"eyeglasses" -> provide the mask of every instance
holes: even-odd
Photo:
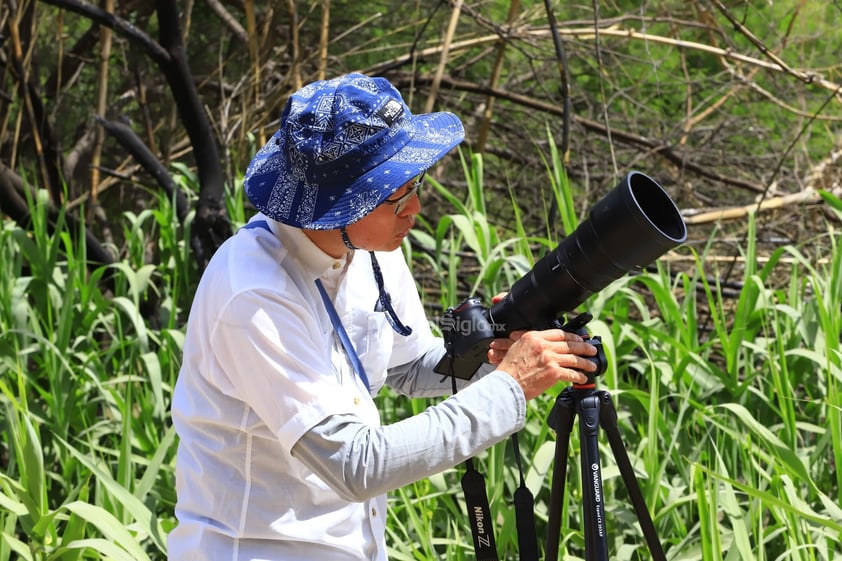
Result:
[[[406,207],[413,196],[417,194],[423,182],[426,171],[424,172],[414,180],[412,184],[403,195],[396,199],[386,199],[381,202],[391,205],[395,205],[395,215],[400,215]]]

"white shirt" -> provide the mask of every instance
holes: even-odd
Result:
[[[357,501],[345,496],[291,454],[300,438],[324,420],[339,415],[349,415],[372,427],[380,427],[380,418],[372,398],[386,380],[388,369],[416,361],[439,343],[432,334],[412,278],[400,251],[377,254],[398,317],[414,331],[408,338],[395,334],[382,313],[373,311],[378,294],[367,253],[357,252],[353,259],[334,259],[317,249],[302,232],[267,219],[272,231],[250,229],[239,232],[220,247],[203,275],[188,321],[182,369],[173,394],[172,418],[180,438],[176,470],[179,524],[168,537],[169,558],[174,560],[385,561],[386,495],[380,494]],[[435,473],[521,428],[526,407],[521,394],[511,388],[512,397],[504,403],[512,412],[505,421],[480,419],[480,424],[492,426],[487,435],[464,438],[457,450],[425,467],[424,473]],[[372,389],[370,394],[354,371],[335,333],[313,281],[320,277],[365,368]],[[479,409],[492,396],[475,391],[465,393],[466,407]],[[496,392],[509,383],[503,373],[485,389]],[[452,407],[440,415],[466,417],[459,409]],[[469,432],[477,432],[471,415]]]

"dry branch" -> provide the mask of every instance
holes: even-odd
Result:
[[[134,132],[128,125],[98,117],[97,122],[117,140],[155,180],[171,201],[174,199],[177,217],[182,224],[185,220],[189,209],[185,195],[178,187],[172,178],[169,172],[152,152]]]
[[[206,0],[206,2],[211,9],[224,24],[242,43],[247,44],[249,43],[249,35],[239,22],[222,4],[219,0]],[[252,4],[250,2],[246,2],[246,9]]]
[[[442,45],[441,50],[439,64],[436,70],[434,78],[430,88],[430,92],[426,104],[425,112],[432,112],[434,107],[441,80],[448,62],[450,47],[454,35],[455,35],[463,0],[456,0]]]
[[[685,223],[693,225],[743,218],[752,213],[764,211],[781,209],[792,206],[814,204],[822,202],[819,193],[812,189],[806,189],[796,193],[769,198],[754,204],[711,210],[700,211],[696,214],[691,214],[695,211],[685,211]]]
[[[495,99],[494,96],[486,96],[485,105],[476,142],[476,150],[480,153],[484,151],[493,112],[493,108]],[[505,59],[504,55],[506,50],[507,42],[501,38],[498,43],[496,51],[496,57],[488,83],[490,88],[496,88],[498,84],[502,71]],[[507,23],[510,27],[515,21],[520,5],[520,0],[513,0],[510,5]]]
[[[112,31],[106,27],[102,31],[100,39],[99,80],[97,94],[96,114],[105,115],[108,99],[108,80],[112,42]],[[105,140],[104,132],[98,129],[93,150],[90,189],[92,203],[96,205],[98,201],[98,190],[100,178],[99,174],[102,152],[102,147]],[[105,0],[103,9],[110,14],[114,11],[114,0]]]
[[[757,183],[719,174],[704,166],[696,164],[684,156],[675,152],[672,147],[656,140],[650,139],[637,134],[612,128],[611,133],[613,140],[643,149],[668,161],[677,168],[717,182],[725,185],[729,185],[760,194],[764,191],[764,187]],[[563,108],[555,104],[504,90],[491,88],[479,84],[443,77],[442,83],[455,90],[489,95],[552,115],[563,116]],[[576,115],[571,115],[572,121],[587,129],[607,137],[607,129],[602,123]],[[418,83],[425,83],[425,78],[412,78]],[[398,78],[396,83],[401,84]]]
[[[811,84],[817,76],[813,73],[808,73],[800,71],[790,67],[787,63],[773,52],[737,19],[724,4],[718,0],[711,0],[721,14],[725,16],[733,27],[749,40],[753,44],[766,56],[771,60],[773,64],[788,74],[793,76],[807,84]],[[837,87],[831,89],[839,89],[838,85]]]
[[[320,30],[318,57],[318,64],[317,79],[322,80],[326,78],[328,58],[328,48],[330,36],[330,0],[321,0],[322,16]]]
[[[817,73],[802,71],[738,53],[730,49],[725,49],[696,42],[670,38],[613,26],[599,30],[599,37],[613,37],[666,45],[708,53],[731,60],[738,61],[765,69],[789,74],[805,82],[834,92],[842,100],[842,85],[827,79]],[[450,53],[495,43],[499,40],[499,35],[489,35],[455,42],[449,46]],[[509,36],[510,40],[518,39],[524,41],[531,41],[548,37],[552,31],[540,28],[514,29]],[[367,68],[364,73],[377,74],[389,68],[402,66],[408,62],[410,55],[403,55]],[[587,28],[576,28],[558,29],[559,34],[583,40],[595,40],[596,34],[592,27]],[[440,44],[420,50],[414,55],[420,58],[431,57],[441,53],[443,48]]]

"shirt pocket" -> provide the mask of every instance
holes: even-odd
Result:
[[[358,355],[367,375],[372,395],[384,385],[387,374],[387,369],[394,339],[392,329],[383,312],[367,311],[356,309],[354,313],[353,325],[358,327],[353,334],[349,333]],[[363,330],[358,328],[364,326]]]

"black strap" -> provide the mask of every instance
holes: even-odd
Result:
[[[391,297],[386,289],[382,273],[374,251],[369,251],[373,272],[378,289],[378,299],[376,307],[376,311],[385,312],[387,320],[395,332],[404,336],[408,336],[412,334],[412,328],[403,324],[394,309],[391,303]]]
[[[475,469],[472,459],[465,461],[466,471],[462,478],[461,483],[466,502],[476,555],[477,561],[497,561],[498,559],[490,509],[484,477]],[[538,561],[539,553],[534,511],[534,497],[526,485],[519,446],[518,436],[516,432],[511,437],[520,479],[519,487],[514,494],[514,500],[520,561]],[[451,374],[452,392],[457,393],[456,377]]]
[[[539,557],[537,537],[537,532],[535,526],[534,503],[534,497],[526,485],[519,447],[518,436],[516,432],[512,437],[513,447],[520,478],[520,484],[514,495],[514,500],[520,559],[522,561],[538,561]]]
[[[484,476],[475,469],[472,459],[465,461],[466,471],[461,480],[471,527],[477,561],[498,561],[493,528],[493,521],[487,496],[487,491]],[[516,433],[512,437],[520,478],[520,484],[514,495],[516,522],[520,561],[538,561],[539,555],[534,513],[534,497],[526,485],[520,455]]]
[[[467,512],[471,528],[475,552],[477,561],[498,561],[493,525],[493,520],[490,509],[484,477],[474,467],[473,460],[469,458],[465,461],[466,471],[461,480],[461,484],[467,508]],[[452,392],[455,396],[458,390],[456,378],[452,373],[452,360],[450,373]]]
[[[462,489],[465,496],[469,519],[471,526],[477,561],[494,561],[498,560],[493,528],[493,521],[487,496],[484,477],[474,468],[472,459],[467,459],[466,464],[466,471],[461,480]]]

